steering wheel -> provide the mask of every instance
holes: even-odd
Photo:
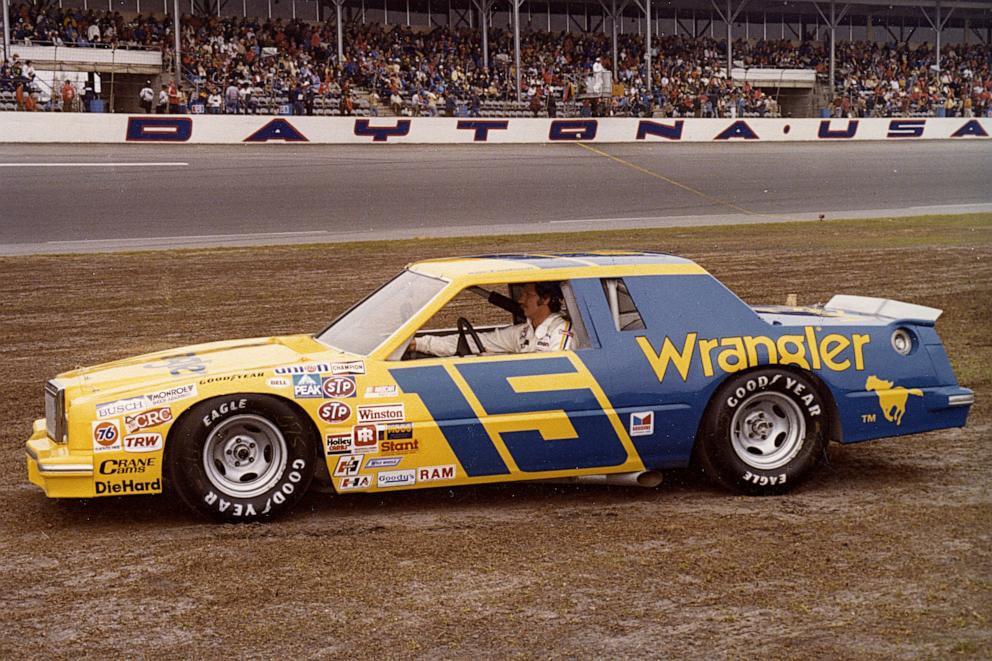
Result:
[[[456,354],[459,356],[464,356],[472,354],[468,341],[468,335],[471,335],[480,355],[486,352],[478,334],[469,321],[463,317],[457,318],[458,340]]]

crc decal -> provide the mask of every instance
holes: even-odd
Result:
[[[91,423],[92,428],[93,448],[93,452],[116,451],[121,449],[121,436],[119,426],[117,421],[95,421]]]
[[[209,427],[214,422],[228,413],[244,409],[247,404],[247,399],[243,398],[242,399],[227,401],[212,410],[202,418],[204,425]]]
[[[352,450],[357,453],[376,453],[378,446],[378,436],[376,424],[360,424],[353,427],[352,442]]]
[[[114,475],[144,473],[148,470],[156,467],[156,457],[150,457],[146,458],[107,459],[101,462],[98,471],[100,475]]]
[[[343,454],[349,452],[352,447],[352,433],[346,433],[344,434],[326,434],[325,439],[325,450],[327,455]]]
[[[139,481],[128,479],[118,482],[113,482],[95,481],[95,491],[97,495],[113,495],[136,494],[159,492],[161,491],[161,479],[157,478],[151,481]]]
[[[168,407],[161,407],[133,415],[128,415],[124,417],[125,427],[128,433],[132,433],[144,429],[155,427],[165,423],[170,422],[173,418],[171,409]]]
[[[449,465],[425,466],[417,469],[417,482],[426,482],[452,480],[456,478],[457,472],[455,465],[451,464]]]
[[[680,348],[668,335],[664,338],[660,350],[656,351],[646,336],[638,336],[636,340],[660,382],[665,380],[669,365],[673,365],[683,381],[687,381],[694,365],[707,377],[713,377],[716,367],[727,374],[762,364],[794,364],[806,369],[818,370],[824,368],[834,371],[846,371],[852,367],[859,372],[864,370],[863,348],[871,341],[868,334],[854,334],[849,337],[834,332],[818,338],[813,327],[805,327],[804,334],[783,335],[775,339],[764,336],[745,336],[710,339],[698,339],[697,332],[687,333]]]
[[[371,475],[359,475],[352,477],[346,477],[341,479],[338,485],[339,491],[362,489],[368,489],[371,485]]]
[[[374,406],[358,406],[358,422],[363,423],[394,422],[399,421],[405,420],[405,411],[404,406],[401,402],[400,404],[394,404]]]
[[[455,365],[485,413],[481,421],[456,382],[442,365],[391,368],[390,372],[404,392],[417,394],[435,421],[447,421],[439,428],[468,477],[508,474],[509,469],[501,456],[496,442],[502,443],[521,471],[527,472],[615,466],[627,462],[628,454],[613,424],[594,393],[596,382],[588,373],[579,371],[566,356],[492,362],[482,361]],[[518,390],[517,384],[530,383]]]
[[[333,475],[335,477],[343,477],[354,476],[358,474],[362,463],[363,455],[343,455],[338,460]]]
[[[163,439],[160,433],[146,432],[148,433],[130,434],[123,438],[123,451],[131,453],[136,453],[153,452],[161,450],[163,446]]]
[[[293,374],[293,396],[296,399],[311,398],[323,398],[323,394],[321,386],[321,377],[319,373],[314,374]]]
[[[377,488],[388,488],[402,486],[409,486],[416,483],[416,471],[413,469],[401,469],[403,470],[383,471],[377,472]]]
[[[654,434],[654,411],[648,411],[646,412],[636,412],[631,414],[629,429],[630,436],[649,436]]]
[[[894,382],[881,379],[871,374],[867,379],[865,385],[866,391],[874,391],[878,398],[880,407],[886,420],[899,426],[905,413],[907,403],[910,396],[924,397],[922,390],[914,388],[910,389],[894,386]]]
[[[352,413],[351,409],[346,403],[335,401],[329,401],[321,405],[318,409],[318,416],[327,423],[337,423],[342,422],[351,417]]]
[[[357,390],[354,376],[330,376],[328,377],[323,377],[321,387],[323,397],[328,398],[354,398]]]

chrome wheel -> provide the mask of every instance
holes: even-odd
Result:
[[[203,464],[207,478],[215,488],[231,497],[250,498],[266,492],[278,482],[284,471],[287,459],[287,448],[285,439],[278,427],[264,417],[246,414],[234,416],[225,420],[209,434],[203,448]]]
[[[772,470],[786,465],[801,449],[806,435],[806,426],[802,410],[792,399],[778,392],[761,392],[753,395],[740,404],[732,419],[730,429],[733,450],[744,463],[753,468],[763,470]]]

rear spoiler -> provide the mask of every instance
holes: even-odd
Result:
[[[824,307],[825,310],[841,311],[897,319],[915,320],[933,323],[941,316],[942,310],[934,308],[887,299],[849,295],[834,295]]]

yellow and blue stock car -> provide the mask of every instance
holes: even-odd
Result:
[[[798,483],[819,461],[829,440],[847,443],[965,425],[974,393],[958,385],[934,326],[940,310],[895,301],[839,295],[820,308],[750,307],[694,262],[660,253],[597,252],[578,254],[517,254],[423,261],[410,266],[317,334],[209,343],[62,373],[45,386],[45,419],[37,420],[26,449],[28,477],[51,497],[89,497],[159,493],[168,484],[194,509],[221,520],[244,521],[273,516],[291,507],[316,479],[337,492],[372,492],[521,480],[564,479],[657,484],[659,470],[697,463],[721,485],[749,494],[779,493]],[[515,354],[480,353],[479,331],[525,321],[515,300],[526,283],[556,283],[569,324],[566,348]],[[425,335],[458,337],[458,354],[438,358],[411,351],[411,340]]]

